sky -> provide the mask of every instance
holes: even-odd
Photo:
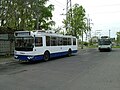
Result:
[[[71,0],[72,2],[72,6],[76,3],[83,6],[85,8],[86,12],[86,17],[90,18],[91,22],[92,31],[91,32],[92,36],[96,36],[94,35],[100,36],[109,35],[109,31],[110,33],[110,37],[112,38],[116,37],[116,32],[120,31],[120,0]],[[66,16],[65,15],[61,15],[61,14],[65,14],[66,12],[66,4],[67,0],[49,0],[49,3],[53,4],[55,6],[55,10],[53,12],[53,20],[56,22],[56,26],[54,27],[63,27],[62,20],[63,22],[63,18],[64,20]]]

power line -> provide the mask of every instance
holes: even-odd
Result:
[[[66,5],[62,3],[57,1],[58,0],[55,0],[56,2],[64,6]]]
[[[56,3],[56,5],[62,8],[65,8],[64,5],[61,4],[57,2]],[[55,2],[54,2],[50,1],[48,2],[55,3]],[[56,1],[56,0],[55,0],[55,1]]]
[[[115,11],[111,12],[112,11],[108,12],[94,12],[94,14],[111,14],[120,13],[120,11]]]
[[[107,5],[99,5],[95,7],[103,7],[114,6],[120,6],[120,4],[107,4],[109,5],[105,4]]]
[[[108,6],[120,6],[120,4],[112,4],[110,5],[105,5]]]

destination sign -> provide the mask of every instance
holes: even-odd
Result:
[[[17,32],[16,31],[15,36],[29,36],[30,34],[30,32]]]

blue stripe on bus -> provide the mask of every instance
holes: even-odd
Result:
[[[73,50],[72,53],[77,53],[78,50]]]
[[[15,55],[15,59],[18,59],[23,61],[27,61],[31,60],[34,61],[43,60],[43,55],[30,56],[24,55]],[[68,54],[68,51],[65,52],[53,53],[50,54],[50,58],[63,56]],[[72,53],[77,53],[77,50],[73,50],[75,51],[72,51]],[[30,60],[30,58],[31,58],[31,59]]]

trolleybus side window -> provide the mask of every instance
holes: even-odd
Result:
[[[63,39],[62,37],[58,37],[58,45],[60,46],[64,44],[62,43]]]
[[[73,44],[71,42],[71,38],[68,38],[68,45],[69,45]]]
[[[57,37],[51,37],[51,46],[57,46]]]
[[[35,46],[43,46],[43,42],[42,37],[35,37]]]
[[[50,36],[46,36],[46,46],[50,46]]]
[[[76,40],[77,39],[73,38],[73,45],[76,45]]]
[[[63,45],[67,45],[67,38],[63,38]]]

